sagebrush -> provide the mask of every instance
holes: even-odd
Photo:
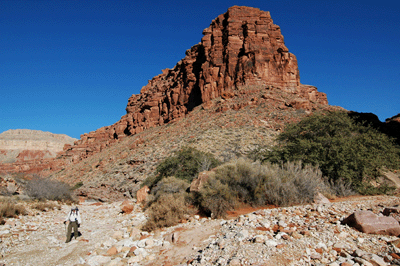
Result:
[[[190,147],[183,147],[183,148],[175,152],[172,156],[168,157],[161,162],[156,168],[155,175],[148,178],[144,183],[150,187],[152,187],[156,184],[162,179],[171,176],[191,182],[201,171],[205,171],[215,167],[221,163],[212,155],[212,154],[200,151],[194,148]]]
[[[172,226],[178,224],[181,219],[187,219],[192,212],[185,200],[185,196],[184,193],[167,193],[159,196],[159,198],[148,208],[147,212],[149,217],[146,223],[142,228],[143,230],[148,231],[152,231],[159,228],[167,227]]]
[[[272,204],[280,206],[286,206],[294,204],[311,203],[318,192],[326,194],[331,192],[330,188],[318,167],[307,165],[303,166],[302,162],[290,162],[281,164],[277,164],[254,162],[248,159],[241,158],[222,165],[215,169],[215,175],[211,175],[197,194],[196,200],[200,209],[207,211],[215,217],[224,217],[227,210],[233,209],[240,203],[244,203],[256,206],[268,204]]]
[[[67,184],[63,182],[46,178],[36,176],[27,182],[25,189],[27,195],[34,199],[42,200],[65,201],[74,201],[71,191],[71,187]]]

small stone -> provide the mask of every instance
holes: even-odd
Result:
[[[349,234],[345,232],[341,232],[338,236],[339,239],[346,239],[347,238]]]
[[[134,206],[133,202],[129,200],[125,200],[125,202],[124,200],[120,206],[121,210],[122,213],[129,214],[133,211],[134,207]]]
[[[397,259],[400,260],[400,255],[399,255],[395,253],[391,253],[389,254],[393,259]]]
[[[322,248],[316,248],[315,251],[320,254],[324,254],[322,253],[324,252]]]
[[[353,254],[353,256],[358,257],[362,257],[362,256],[367,254],[368,253],[360,249],[356,249]]]
[[[253,242],[256,243],[263,243],[265,240],[264,236],[260,235],[256,235],[253,239]]]
[[[317,253],[312,253],[314,254],[311,254],[310,258],[316,260],[320,260],[322,258],[321,254]]]
[[[375,254],[368,254],[361,257],[371,263],[373,265],[381,266],[385,266],[389,265],[384,261],[384,259]]]
[[[138,247],[134,246],[132,247],[131,247],[126,255],[128,257],[130,257],[135,256],[134,252],[137,248]]]
[[[122,240],[123,238],[123,232],[121,231],[117,231],[113,233],[112,238],[116,239],[117,240]]]
[[[265,245],[270,246],[274,246],[275,247],[279,244],[275,241],[273,240],[266,240],[265,243]]]
[[[301,234],[296,231],[295,230],[292,234],[292,237],[296,239],[299,239],[303,237]]]
[[[140,238],[140,232],[141,232],[138,228],[134,227],[133,227],[130,232],[129,236],[133,238],[133,240],[136,240]]]
[[[240,266],[241,264],[240,260],[236,258],[233,258],[229,263],[229,265],[234,266]]]
[[[151,248],[154,244],[154,240],[150,238],[149,238],[145,240],[145,244],[146,248]]]
[[[141,239],[143,240],[138,241],[137,246],[139,248],[144,248],[146,245],[146,239]]]
[[[140,255],[143,257],[146,257],[148,253],[147,252],[144,248],[136,248],[138,249],[134,250],[134,254],[137,256],[141,256]]]
[[[141,256],[133,256],[135,257],[130,257],[128,260],[128,264],[130,265],[135,263],[139,263],[142,259]]]

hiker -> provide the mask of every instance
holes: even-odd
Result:
[[[72,208],[63,224],[66,224],[66,222],[69,222],[67,232],[67,238],[66,243],[70,242],[72,237],[71,235],[72,229],[73,227],[74,229],[74,234],[75,240],[78,236],[78,227],[80,227],[81,222],[81,218],[80,216],[78,207],[74,207],[76,208]]]

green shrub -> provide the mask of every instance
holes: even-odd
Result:
[[[73,201],[72,195],[71,193],[71,189],[69,185],[60,181],[51,179],[38,177],[36,176],[27,182],[25,189],[27,195],[35,199],[41,200],[68,201]]]
[[[267,151],[262,154],[263,159],[276,163],[280,162],[297,161],[301,160],[306,164],[319,165],[322,173],[335,183],[341,180],[345,183],[351,184],[357,191],[361,192],[364,186],[368,186],[369,182],[376,179],[381,173],[380,170],[383,166],[391,169],[400,167],[400,149],[391,138],[371,127],[356,123],[346,112],[338,111],[332,112],[315,114],[304,119],[298,123],[289,125],[285,129],[278,137],[278,145]]]
[[[185,180],[189,182],[196,178],[199,172],[203,171],[208,170],[215,167],[221,163],[211,154],[199,151],[194,148],[188,147],[184,147],[173,155],[169,157],[164,160],[157,166],[155,175],[145,180],[145,184],[151,187],[158,183],[161,179],[167,177],[171,176],[175,176],[176,178]]]
[[[396,188],[394,186],[390,186],[387,184],[383,184],[378,186],[374,186],[370,184],[367,184],[359,188],[359,193],[363,195],[375,195],[388,194],[392,194]]]
[[[142,229],[146,231],[152,231],[159,228],[167,227],[172,226],[178,224],[181,219],[187,219],[192,212],[185,200],[185,196],[184,193],[178,193],[170,194],[172,193],[167,193],[161,195],[150,207],[147,211],[149,216],[148,220]]]

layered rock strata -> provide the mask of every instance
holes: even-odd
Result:
[[[326,95],[317,91],[315,87],[300,84],[300,78],[296,57],[288,51],[279,27],[273,23],[269,12],[265,12],[255,8],[233,6],[227,12],[214,19],[209,27],[204,30],[202,41],[186,51],[186,56],[172,69],[166,69],[159,75],[150,80],[148,84],[142,88],[140,94],[130,96],[126,109],[127,113],[115,124],[81,136],[81,138],[74,146],[66,147],[64,156],[73,162],[78,161],[100,151],[111,144],[126,136],[136,134],[152,127],[165,124],[182,118],[195,107],[201,104],[206,104],[218,97],[228,99],[236,96],[239,89],[243,94],[250,86],[260,86],[292,93],[296,99],[288,103],[291,107],[302,109],[313,109],[316,104],[328,105]]]
[[[5,131],[0,134],[0,173],[27,172],[36,173],[46,169],[60,165],[61,162],[56,162],[54,159],[59,153],[63,151],[65,144],[69,147],[75,143],[76,139],[63,134],[54,134],[49,132],[45,132],[37,130],[19,129]]]
[[[0,134],[0,163],[19,162],[23,162],[27,160],[48,158],[52,158],[56,156],[58,152],[61,152],[66,144],[71,145],[77,140],[66,135],[62,134],[56,134],[35,130],[18,129],[14,130],[9,130]]]

